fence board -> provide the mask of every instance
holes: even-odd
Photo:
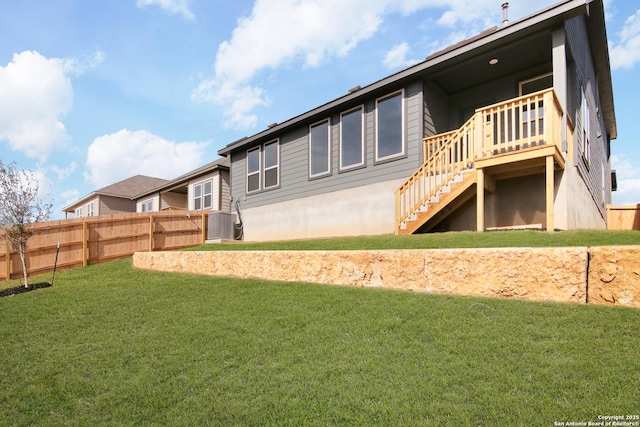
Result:
[[[204,242],[206,222],[206,215],[201,212],[182,212],[158,212],[112,215],[52,221],[35,225],[35,235],[30,238],[26,248],[27,256],[27,265],[30,275],[49,272],[53,270],[56,252],[59,243],[58,263],[57,268],[68,268],[81,266],[132,255],[135,252],[154,250],[169,250],[198,245]],[[11,250],[0,235],[0,281],[18,278],[23,275],[19,254]]]
[[[607,228],[610,230],[640,230],[640,204],[636,205],[620,206],[607,205]]]

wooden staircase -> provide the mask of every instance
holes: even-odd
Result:
[[[423,164],[395,193],[396,212],[395,225],[396,234],[412,234],[419,230],[427,231],[474,196],[482,194],[477,187],[480,181],[485,190],[495,191],[495,177],[491,174],[499,172],[496,176],[508,177],[511,170],[513,176],[522,175],[523,166],[529,166],[528,162],[549,159],[552,167],[554,162],[564,168],[564,162],[560,152],[561,130],[563,113],[554,91],[550,89],[475,110],[476,114],[459,129],[424,139],[423,144]]]

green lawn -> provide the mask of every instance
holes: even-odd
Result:
[[[553,426],[555,421],[598,421],[598,415],[638,414],[640,398],[640,310],[606,307],[458,297],[373,289],[229,279],[132,270],[130,258],[57,273],[54,287],[0,299],[0,426],[105,425],[233,425],[304,426],[348,425]],[[50,274],[33,280],[50,280]]]
[[[422,249],[500,247],[553,247],[576,246],[631,245],[640,245],[640,231],[625,231],[581,230],[550,233],[542,231],[524,230],[526,231],[494,231],[482,233],[472,232],[458,232],[436,233],[400,236],[387,235],[379,236],[363,236],[336,238],[297,240],[259,243],[209,244],[195,247],[187,250],[349,250],[372,249]]]

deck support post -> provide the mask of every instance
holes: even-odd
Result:
[[[553,156],[547,156],[546,159],[546,228],[547,232],[554,232],[554,191],[555,187],[554,178],[554,160]]]
[[[484,194],[485,188],[484,169],[480,168],[476,170],[477,182],[476,187],[477,185],[477,204],[477,232],[485,232],[484,203]]]

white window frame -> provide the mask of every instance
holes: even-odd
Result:
[[[280,156],[280,140],[276,138],[258,146],[247,150],[246,161],[246,188],[247,194],[255,193],[261,191],[274,189],[280,187],[280,165],[281,161]],[[266,150],[268,146],[275,145],[276,149],[276,163],[267,167],[266,164]],[[258,170],[250,172],[249,169],[249,153],[253,152],[257,150],[259,163],[258,166]],[[266,173],[274,170],[276,171],[276,183],[272,185],[266,186]],[[254,189],[249,189],[249,176],[258,175],[258,188]]]
[[[91,217],[94,216],[94,202],[91,202],[87,204],[87,217]]]
[[[340,124],[339,159],[340,170],[342,171],[360,167],[365,165],[365,120],[364,105],[359,106],[341,113],[340,118]],[[344,163],[343,140],[344,142],[343,128],[344,116],[355,113],[355,112],[360,111],[361,139],[360,143],[361,145],[361,157],[360,162],[346,165]]]
[[[262,147],[258,146],[247,150],[246,161],[246,189],[248,194],[257,192],[261,190],[261,178],[262,172],[261,174],[262,166]],[[258,153],[258,170],[249,172],[249,157],[250,153],[255,151],[259,152]],[[254,189],[249,189],[249,177],[257,174],[258,178],[258,187]]]
[[[194,184],[193,189],[193,206],[194,210],[211,210],[213,206],[213,180],[209,179]],[[210,184],[211,188],[209,194],[205,190],[206,184]],[[210,202],[207,206],[206,200],[207,194],[210,198]],[[200,192],[200,196],[196,196],[198,188]],[[201,201],[200,202],[200,207],[197,206],[197,200]]]
[[[263,144],[262,149],[264,159],[263,160],[262,165],[264,165],[264,169],[262,178],[262,182],[265,190],[271,189],[279,187],[280,183],[280,146],[279,141],[280,140],[276,139]],[[267,146],[272,146],[270,145],[275,145],[276,149],[276,161],[275,165],[267,166],[267,161],[266,156]],[[272,185],[267,186],[267,180],[266,178],[267,172],[271,171],[276,169],[276,183]]]
[[[75,217],[78,218],[79,218],[83,216],[83,211],[82,207],[79,207],[75,209]]]
[[[527,84],[553,76],[553,72],[550,72],[519,82],[519,96],[524,96],[523,90],[523,86]],[[545,90],[553,87],[553,79],[552,81],[552,85],[548,88],[542,90]],[[531,93],[536,93],[534,92],[526,92],[527,95]]]
[[[141,212],[152,212],[153,210],[153,199],[148,199],[141,202]]]
[[[310,178],[317,178],[327,176],[331,174],[331,165],[332,161],[331,150],[331,123],[329,118],[311,124],[309,127],[309,141],[308,145],[309,161],[308,169]],[[326,170],[315,173],[314,174],[312,168],[313,162],[312,145],[313,147],[312,129],[319,126],[323,125],[326,124],[327,128],[327,142],[326,140],[327,147]]]
[[[401,90],[391,93],[377,99],[376,98],[375,119],[375,158],[376,162],[391,160],[402,157],[406,155],[406,146],[405,103],[405,93],[403,88]],[[386,156],[379,156],[379,141],[380,143],[379,130],[380,123],[379,114],[379,103],[397,96],[400,96],[401,104],[401,152],[390,154]]]

